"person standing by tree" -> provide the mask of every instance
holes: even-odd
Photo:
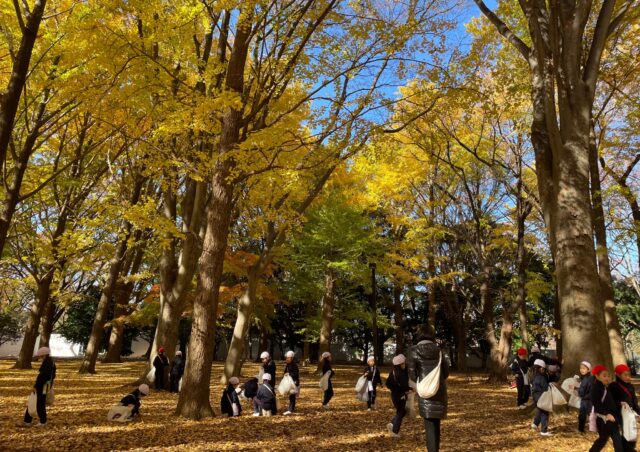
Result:
[[[368,394],[367,405],[368,411],[375,409],[376,393],[376,389],[378,385],[382,385],[379,369],[377,367],[376,362],[374,357],[369,357],[367,361],[367,367],[365,368],[364,375],[367,379],[367,388]]]
[[[298,395],[300,387],[299,374],[299,368],[296,362],[295,357],[295,353],[292,351],[288,351],[285,356],[286,360],[286,363],[284,371],[285,376],[290,376],[294,382],[296,386],[295,393],[289,393],[289,405],[288,410],[283,413],[284,415],[288,415],[292,414],[295,410],[296,404],[296,399]]]
[[[271,358],[269,352],[263,351],[260,356],[263,366],[263,373],[271,375],[272,380],[271,383],[275,388],[276,382],[276,377],[275,379],[276,371],[276,366],[275,362]]]
[[[235,417],[240,416],[242,411],[240,401],[236,389],[239,384],[239,380],[238,377],[230,377],[227,388],[223,392],[220,404],[221,408],[221,413],[226,414],[230,417]]]
[[[622,404],[625,403],[634,411],[636,415],[640,414],[640,407],[639,407],[634,385],[631,382],[631,369],[625,364],[621,364],[616,366],[614,370],[616,375],[615,381],[609,385],[612,395],[618,406],[618,411],[622,414]],[[636,441],[629,441],[622,437],[623,450],[626,452],[634,452],[636,449]],[[618,419],[619,424],[622,425],[622,415]]]
[[[165,390],[164,375],[165,377],[165,367],[169,366],[169,361],[165,353],[165,349],[161,346],[158,351],[158,354],[153,361],[153,365],[155,369],[155,386],[157,390]]]
[[[419,413],[424,420],[427,452],[439,452],[441,420],[446,417],[448,401],[446,383],[449,373],[448,363],[435,341],[435,330],[429,325],[425,324],[420,327],[417,335],[418,343],[410,349],[407,364],[409,378],[416,382],[424,378],[440,364],[440,381],[437,393],[428,399],[419,397]]]
[[[322,406],[323,408],[328,409],[329,407],[328,405],[334,394],[332,386],[332,378],[335,374],[332,368],[331,363],[332,357],[330,352],[324,352],[322,355],[322,372],[323,378],[327,378],[327,385],[325,390],[324,390]],[[326,376],[328,372],[330,375]]]
[[[578,394],[580,398],[580,407],[578,421],[578,431],[585,434],[585,428],[586,422],[592,410],[592,403],[591,394],[595,378],[591,374],[591,364],[587,361],[582,361],[579,368],[580,376],[580,384],[578,390]]]
[[[393,405],[396,409],[396,413],[387,427],[390,433],[395,437],[399,437],[399,433],[402,421],[406,413],[407,394],[413,390],[409,385],[409,377],[406,368],[406,358],[402,353],[393,358],[393,367],[386,381],[386,386],[391,392],[391,397]]]
[[[527,359],[527,350],[524,348],[519,348],[517,352],[517,356],[512,363],[511,368],[515,378],[517,390],[517,406],[520,410],[526,408],[530,395],[530,387],[528,375],[529,365]]]
[[[170,392],[175,393],[179,393],[179,382],[183,375],[184,371],[184,360],[182,356],[182,351],[178,350],[173,360],[171,365],[170,376]]]
[[[47,423],[46,401],[48,392],[52,389],[56,374],[56,366],[50,355],[50,349],[47,347],[40,347],[36,353],[36,357],[42,358],[42,362],[33,388],[37,398],[37,414],[40,422],[35,427],[44,427]],[[33,418],[26,409],[24,417],[24,426],[31,427]]]
[[[592,391],[592,397],[593,409],[596,416],[596,422],[598,437],[590,449],[590,452],[599,452],[604,448],[610,437],[612,440],[615,452],[624,452],[618,419],[620,418],[620,413],[617,405],[612,393],[608,388],[610,381],[610,376],[608,370],[602,365],[596,365],[592,370],[595,380]]]

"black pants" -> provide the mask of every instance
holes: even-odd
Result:
[[[170,377],[170,392],[175,392],[175,393],[179,392],[179,383],[181,376],[175,374],[171,374]]]
[[[517,394],[517,406],[523,405],[527,403],[529,399],[530,395],[530,386],[524,384],[523,378],[516,378]]]
[[[324,392],[323,403],[321,404],[326,405],[327,405],[332,398],[334,394],[334,393],[331,380],[329,378],[328,384],[328,388]]]
[[[163,390],[165,389],[164,380],[164,369],[162,368],[157,368],[156,366],[155,377],[155,388],[158,390]]]
[[[42,394],[42,389],[37,394],[37,413],[39,420],[41,424],[45,424],[47,422],[46,403],[46,394]],[[24,423],[31,423],[33,419],[29,413],[27,408],[24,417]]]
[[[368,391],[368,397],[369,395],[367,402],[367,407],[370,408],[374,405],[375,405],[376,395],[377,397],[376,391],[376,387],[374,386],[372,390],[373,391]]]
[[[293,412],[295,411],[296,401],[296,394],[290,394],[289,397],[289,405],[288,410],[289,412]]]
[[[610,438],[612,439],[615,452],[623,452],[622,438],[620,432],[620,428],[618,422],[606,422],[598,416],[597,421],[597,429],[599,437],[595,441],[590,449],[590,452],[599,452],[604,448]]]
[[[579,412],[578,421],[578,430],[581,432],[585,432],[585,427],[588,419],[591,412],[592,407],[591,403],[586,403],[582,400]]]
[[[441,419],[435,419],[425,418],[424,420],[427,452],[438,452],[440,444],[440,427]]]
[[[622,440],[623,450],[625,452],[636,452],[636,441],[631,442],[625,440],[622,436]]]
[[[396,413],[391,420],[391,422],[393,425],[392,433],[399,433],[402,421],[406,414],[406,396],[404,393],[400,394],[394,394],[393,392],[391,396],[393,404],[396,409]]]

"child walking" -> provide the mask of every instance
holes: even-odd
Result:
[[[511,369],[514,375],[517,389],[517,405],[518,409],[525,409],[530,396],[530,385],[528,375],[529,365],[527,359],[527,350],[524,348],[519,348],[517,352],[517,356],[514,360],[511,366]]]
[[[406,358],[402,353],[393,358],[393,368],[386,381],[386,386],[391,392],[391,396],[392,402],[396,410],[396,413],[387,427],[390,433],[395,437],[399,437],[399,431],[401,426],[402,420],[406,414],[406,408],[407,394],[413,390],[409,385],[409,377],[406,368]]]
[[[376,392],[378,385],[382,385],[382,383],[379,370],[376,365],[376,361],[374,357],[369,357],[367,361],[368,366],[366,367],[363,375],[367,378],[367,385],[368,397],[367,404],[368,412],[375,408]]]
[[[626,403],[636,414],[640,414],[640,408],[639,408],[634,386],[631,382],[631,372],[629,367],[625,364],[621,364],[615,367],[616,380],[608,386],[613,397],[617,404],[617,408],[621,413],[622,407],[622,403]],[[622,440],[623,450],[626,452],[635,452],[636,441],[628,441],[622,436]],[[622,418],[620,417],[617,421],[622,425]]]
[[[532,429],[537,430],[539,426],[541,436],[553,436],[548,430],[549,412],[538,407],[537,408],[537,403],[543,393],[549,389],[549,383],[546,371],[546,363],[541,359],[536,359],[533,363],[534,374],[531,387],[532,398],[536,407],[535,416],[531,425]]]
[[[300,388],[299,369],[298,365],[295,359],[295,353],[292,351],[288,351],[285,356],[286,360],[286,363],[284,371],[284,375],[289,375],[292,379],[296,385],[296,389],[294,393],[289,394],[289,403],[288,410],[283,413],[285,415],[292,415],[295,411],[296,403],[296,399],[299,393]]]
[[[595,379],[592,391],[592,396],[593,410],[596,416],[596,423],[597,431],[599,436],[590,448],[590,452],[599,452],[604,448],[610,437],[612,440],[615,452],[623,452],[622,438],[620,432],[620,425],[617,419],[620,419],[620,412],[611,392],[608,388],[610,380],[610,376],[608,370],[602,365],[598,365],[593,368],[592,373]]]
[[[329,407],[328,405],[334,394],[332,386],[332,380],[331,380],[335,373],[332,369],[331,364],[332,357],[330,352],[324,352],[322,355],[323,364],[322,367],[322,373],[323,377],[327,372],[330,372],[328,379],[328,387],[324,392],[322,406],[323,408],[328,409]]]
[[[578,420],[578,431],[584,434],[586,422],[592,410],[592,404],[591,393],[595,379],[591,374],[591,364],[587,361],[581,362],[579,370],[580,374],[580,385],[578,389],[578,395],[581,399]]]

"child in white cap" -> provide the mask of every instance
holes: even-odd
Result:
[[[140,414],[141,398],[147,396],[149,393],[149,386],[146,384],[141,384],[137,389],[132,392],[121,399],[120,404],[123,406],[128,406],[132,407],[131,417],[139,416]]]
[[[284,371],[284,375],[290,376],[294,382],[296,386],[295,392],[289,394],[289,405],[288,410],[283,413],[284,415],[288,415],[292,414],[295,410],[296,404],[296,399],[298,395],[300,386],[299,373],[299,368],[296,362],[295,357],[295,353],[292,351],[288,351],[285,355],[286,363]]]
[[[271,358],[269,352],[265,351],[261,353],[260,358],[263,365],[262,366],[263,373],[270,375],[272,379],[271,383],[274,387],[276,383],[276,377],[275,379],[276,371],[276,366],[275,362]]]
[[[229,379],[227,388],[223,392],[220,404],[221,408],[221,412],[228,415],[229,417],[240,416],[242,410],[241,405],[238,394],[236,389],[239,384],[239,378],[234,376]]]
[[[35,383],[33,389],[37,397],[37,414],[40,422],[35,427],[44,427],[47,422],[46,402],[47,394],[52,388],[54,380],[56,376],[56,366],[50,355],[50,349],[47,347],[40,347],[36,353],[36,357],[42,358],[42,363]],[[23,421],[24,426],[31,427],[33,418],[26,409]]]
[[[409,385],[409,377],[406,368],[406,358],[402,353],[394,357],[392,362],[394,366],[389,375],[386,381],[386,386],[391,392],[392,403],[396,409],[396,413],[387,427],[389,431],[394,437],[398,437],[403,417],[406,415],[406,408],[407,394],[413,390]]]
[[[542,359],[536,359],[533,364],[533,370],[534,374],[531,387],[532,398],[536,407],[535,416],[531,425],[532,429],[537,430],[540,426],[540,434],[543,436],[549,436],[553,435],[548,431],[549,416],[550,412],[537,407],[538,401],[544,392],[546,392],[549,388],[549,382],[546,370],[546,362]]]
[[[261,408],[260,414],[263,416],[268,416],[275,415],[277,411],[276,406],[275,392],[273,388],[270,383],[272,378],[270,374],[266,373],[262,375],[263,383],[259,388],[256,397],[256,399]],[[254,412],[254,416],[256,415]]]
[[[327,389],[324,390],[322,406],[323,408],[328,409],[329,407],[328,405],[334,394],[331,378],[336,374],[331,367],[331,363],[332,357],[330,352],[326,351],[321,356],[323,364],[322,367],[322,376],[326,375],[329,371],[328,380],[328,384]]]
[[[585,428],[586,422],[592,410],[592,399],[591,394],[595,379],[591,373],[592,368],[591,363],[587,361],[584,361],[580,363],[579,372],[580,384],[578,390],[578,395],[580,398],[580,407],[578,419],[578,431],[585,434]]]
[[[375,358],[372,356],[367,359],[367,366],[364,371],[364,375],[367,379],[367,387],[368,397],[367,404],[368,412],[375,408],[375,404],[377,392],[377,386],[382,385],[380,373],[377,367]]]

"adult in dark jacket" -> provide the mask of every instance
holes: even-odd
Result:
[[[393,358],[393,367],[386,381],[386,386],[391,392],[392,403],[396,409],[396,413],[387,427],[390,432],[395,436],[399,436],[399,431],[401,426],[402,420],[406,414],[406,409],[407,395],[412,389],[409,385],[409,377],[406,368],[406,358],[402,353]]]
[[[165,353],[164,347],[160,347],[158,350],[158,354],[153,361],[153,365],[155,369],[155,388],[158,390],[165,390],[165,368],[169,366],[169,361]]]
[[[178,350],[171,364],[170,377],[170,392],[179,392],[179,383],[184,373],[185,362],[182,355],[182,351]]]
[[[262,369],[264,374],[268,374],[271,375],[271,385],[275,388],[276,382],[276,366],[275,362],[271,358],[269,352],[263,351],[260,356],[262,364]]]
[[[35,427],[44,427],[47,422],[46,402],[47,394],[52,388],[56,375],[56,366],[50,355],[50,349],[47,347],[40,347],[36,353],[36,357],[43,359],[33,388],[37,398],[37,414],[40,422]],[[31,427],[33,419],[27,409],[25,413],[23,421],[25,426]]]
[[[273,388],[270,383],[271,379],[271,374],[265,373],[262,378],[263,378],[263,383],[258,389],[257,393],[256,398],[261,409],[261,416],[268,416],[275,415],[277,412],[275,392]]]
[[[145,384],[141,384],[138,388],[121,399],[120,404],[123,406],[131,406],[132,408],[131,416],[134,417],[140,415],[141,398],[148,395],[149,391],[149,386]]]
[[[551,432],[548,432],[549,412],[538,407],[537,404],[542,394],[549,389],[549,379],[546,370],[546,363],[541,359],[537,359],[533,364],[533,376],[531,386],[531,392],[533,401],[536,405],[535,414],[532,424],[533,429],[540,427],[540,434],[543,436],[551,436]]]
[[[631,372],[629,367],[625,364],[620,364],[615,367],[616,380],[608,386],[608,387],[617,405],[617,410],[622,414],[622,404],[624,403],[628,405],[636,414],[640,414],[640,409],[638,405],[637,394],[636,396],[635,388],[631,382]],[[622,436],[621,438],[624,452],[635,452],[636,448],[636,441],[628,441]],[[618,423],[622,426],[622,415],[617,419]]]
[[[441,368],[439,388],[435,395],[429,399],[419,398],[419,413],[424,420],[427,450],[431,452],[438,452],[440,443],[440,422],[446,417],[448,400],[447,395],[446,380],[450,374],[447,360],[435,342],[435,331],[428,325],[422,325],[419,329],[417,337],[419,342],[409,350],[409,354],[407,362],[408,375],[411,380],[417,382],[425,377],[440,364]]]
[[[584,360],[580,365],[580,384],[578,388],[578,396],[581,398],[578,421],[578,430],[583,433],[585,432],[585,428],[586,422],[592,410],[592,403],[591,394],[595,378],[591,373],[591,364]]]
[[[517,350],[517,355],[511,366],[511,370],[515,378],[517,393],[517,406],[520,410],[526,408],[530,395],[530,384],[528,375],[529,367],[527,359],[527,351],[524,347]]]
[[[292,351],[288,351],[285,356],[286,362],[284,373],[285,377],[287,375],[291,377],[294,382],[296,386],[296,391],[289,394],[289,403],[288,410],[283,413],[284,415],[288,415],[292,414],[295,410],[296,404],[296,399],[298,395],[300,386],[299,373],[299,368],[296,362],[295,357],[295,353]]]
[[[377,392],[377,386],[381,386],[382,382],[379,369],[377,367],[376,362],[374,357],[369,357],[367,361],[367,366],[364,371],[364,375],[367,379],[368,391],[368,395],[367,406],[369,411],[375,408],[375,403]]]
[[[240,416],[242,410],[240,401],[236,389],[239,384],[239,379],[236,377],[230,377],[227,388],[223,392],[220,403],[221,409],[221,413],[229,415],[227,417]],[[234,403],[235,405],[235,412],[234,409]]]
[[[329,407],[328,405],[334,394],[332,386],[332,378],[335,374],[331,366],[331,361],[332,357],[329,351],[322,354],[322,373],[323,377],[327,372],[330,372],[328,379],[328,386],[326,390],[324,390],[322,406],[323,408],[328,409]]]
[[[590,449],[590,452],[599,452],[604,448],[610,437],[612,439],[615,452],[623,452],[623,448],[619,422],[620,414],[617,403],[608,387],[610,380],[609,372],[603,365],[598,365],[593,368],[592,374],[597,378],[593,385],[592,392],[592,398],[593,408],[596,415],[596,422],[598,437]]]

